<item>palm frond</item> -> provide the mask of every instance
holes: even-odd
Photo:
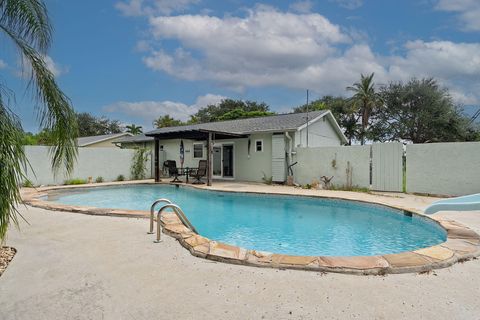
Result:
[[[23,173],[28,162],[26,158],[22,144],[23,132],[19,119],[10,110],[7,105],[8,94],[4,87],[0,87],[0,151],[0,164],[0,194],[2,195],[0,198],[0,243],[4,240],[10,221],[18,226],[18,221],[17,216],[18,212],[16,208],[21,199],[18,187],[23,182],[25,177]]]
[[[23,39],[18,34],[2,25],[0,25],[0,29],[4,31],[13,41],[20,51],[24,58],[31,66],[31,76],[29,86],[33,91],[34,96],[39,103],[38,117],[42,128],[48,129],[51,133],[53,145],[51,149],[52,159],[52,168],[56,174],[63,165],[69,175],[73,170],[73,166],[77,156],[76,141],[78,134],[78,129],[74,110],[71,106],[70,101],[57,85],[54,75],[47,68],[43,55],[40,54]]]
[[[15,30],[19,38],[30,44],[34,48],[42,53],[46,53],[50,45],[52,37],[52,29],[49,20],[47,10],[43,2],[38,0],[0,0],[0,25],[1,25],[10,30]]]

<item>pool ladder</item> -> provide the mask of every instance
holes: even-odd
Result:
[[[161,215],[163,211],[169,208],[173,209],[173,211],[178,217],[185,226],[194,232],[198,233],[195,228],[190,222],[186,216],[181,208],[177,205],[173,203],[168,199],[164,198],[160,198],[153,202],[150,209],[150,228],[148,234],[153,234],[155,209],[156,205],[160,203],[167,203],[158,210],[157,215],[157,223],[156,238],[155,242],[161,242]]]

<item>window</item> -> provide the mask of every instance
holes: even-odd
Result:
[[[196,158],[203,158],[203,144],[193,144],[194,152],[193,157]]]
[[[255,143],[255,151],[258,152],[263,152],[263,140],[256,140]]]

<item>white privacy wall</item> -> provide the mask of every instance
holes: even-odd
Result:
[[[294,161],[298,162],[294,167],[295,182],[303,185],[311,183],[313,179],[320,180],[320,176],[334,177],[331,183],[335,185],[347,185],[347,163],[349,162],[352,169],[352,185],[360,187],[370,187],[369,169],[370,163],[370,146],[339,146],[337,147],[296,148],[296,154]],[[331,162],[335,159],[335,165]]]
[[[51,165],[51,158],[49,154],[49,147],[41,146],[26,146],[25,151],[33,171],[27,167],[27,177],[35,185],[42,185],[63,184],[66,179],[75,178],[87,179],[92,176],[93,180],[100,176],[103,177],[104,181],[114,181],[120,174],[124,175],[126,179],[130,179],[130,171],[132,160],[135,150],[131,149],[107,148],[79,148],[77,161],[75,165],[73,174],[67,178],[62,171],[55,178],[52,172]],[[146,165],[147,170],[146,174],[149,179],[151,176],[150,166],[150,160]]]
[[[412,193],[421,193],[443,195],[463,195],[475,193],[480,193],[480,142],[465,142],[463,143],[435,143],[429,144],[407,145],[406,152],[407,157],[406,170],[407,192]]]

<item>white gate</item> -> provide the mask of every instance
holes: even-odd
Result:
[[[394,142],[392,143],[381,143],[372,145],[372,190],[384,191],[403,192],[403,144],[398,142]]]

